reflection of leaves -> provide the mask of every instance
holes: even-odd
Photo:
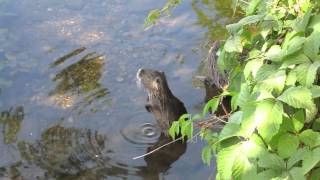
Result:
[[[222,1],[222,0],[217,1],[215,0],[209,0],[203,1],[193,0],[192,4],[192,8],[195,12],[198,17],[198,24],[203,27],[207,27],[209,31],[205,33],[206,38],[211,39],[209,40],[225,39],[227,32],[225,28],[225,24],[227,24],[232,23],[235,19],[232,18],[232,8],[228,5],[232,4],[230,2],[226,2],[226,0]],[[217,15],[211,14],[209,13],[212,12],[213,7]],[[223,17],[225,18],[220,18]]]
[[[45,130],[40,141],[36,143],[32,144],[24,142],[19,143],[19,148],[22,158],[26,160],[31,164],[34,164],[47,171],[52,177],[56,177],[77,176],[82,176],[86,177],[86,172],[91,169],[98,169],[104,166],[105,161],[102,157],[102,152],[105,148],[105,143],[106,137],[100,134],[96,131],[92,131],[88,129],[65,128],[58,125]]]
[[[74,102],[76,99],[82,103],[78,107],[84,108],[93,103],[93,102],[106,96],[110,93],[107,88],[101,87],[99,81],[101,77],[104,63],[104,57],[95,53],[96,52],[92,52],[86,54],[78,61],[66,67],[61,70],[53,77],[53,81],[58,83],[56,87],[50,94],[52,96],[73,97],[72,101]],[[86,49],[83,47],[78,49],[77,49],[53,62],[50,66],[53,68],[57,68],[58,64],[62,66],[64,62],[78,55]],[[75,95],[80,96],[80,97],[76,97]],[[82,98],[80,95],[84,96]],[[70,105],[66,106],[69,107]]]
[[[58,85],[55,90],[50,93],[54,94],[56,93],[63,94],[68,92],[77,92],[79,93],[88,92],[100,86],[99,82],[98,82],[101,77],[103,64],[103,57],[99,55],[95,55],[95,53],[90,53],[85,56],[81,58],[78,62],[74,63],[60,71],[53,79],[53,81],[59,81]]]
[[[12,107],[10,110],[1,112],[0,117],[0,122],[2,125],[2,131],[4,135],[4,143],[6,144],[10,144],[15,142],[17,138],[17,135],[20,129],[20,125],[24,117],[24,110],[22,106],[18,106],[14,111],[12,111]]]
[[[54,61],[50,66],[50,67],[54,67],[60,64],[74,56],[78,55],[79,54],[85,50],[87,48],[83,47],[80,47],[82,48],[79,48],[66,55],[63,56]]]

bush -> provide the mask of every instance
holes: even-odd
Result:
[[[259,0],[239,1],[233,0],[234,7],[240,7],[246,16],[237,22],[226,26],[229,36],[218,53],[218,67],[220,72],[226,71],[229,75],[229,87],[219,96],[214,98],[207,103],[202,114],[195,115],[185,114],[177,121],[173,123],[169,131],[172,136],[181,132],[183,136],[187,136],[192,140],[194,124],[201,124],[200,135],[207,143],[202,152],[203,161],[209,165],[213,154],[216,154],[217,168],[216,179],[228,180],[237,179],[320,179],[320,119],[318,114],[320,91],[318,72],[320,65],[319,49],[320,45],[320,2],[316,0]],[[223,117],[212,117],[217,120],[229,119],[218,134],[210,130],[210,120],[201,120],[207,114],[210,108],[214,113],[222,98],[227,95],[232,97],[232,111]]]

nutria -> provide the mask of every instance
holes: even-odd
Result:
[[[226,72],[220,73],[222,72],[218,72],[217,61],[218,58],[217,53],[221,45],[221,41],[214,41],[209,51],[208,56],[205,63],[206,63],[207,67],[207,76],[197,76],[196,78],[204,83],[205,90],[206,92],[205,96],[204,101],[207,102],[216,96],[217,96],[224,91],[223,90],[228,86],[228,75]],[[221,106],[219,106],[217,111],[216,112],[217,115],[224,115],[229,112],[230,112],[231,106],[231,98],[228,96],[222,100]]]
[[[137,77],[138,81],[142,84],[147,91],[148,95],[146,104],[145,106],[148,112],[152,112],[153,113],[162,133],[168,137],[168,131],[173,121],[178,120],[181,115],[187,113],[187,111],[183,103],[178,98],[174,96],[169,88],[164,72],[162,72],[150,69],[139,69],[137,73]]]

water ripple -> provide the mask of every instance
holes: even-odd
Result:
[[[133,115],[129,121],[130,123],[122,129],[120,131],[124,139],[132,144],[137,145],[150,145],[156,142],[158,139],[160,135],[160,131],[155,122],[145,122],[150,119],[146,117],[144,113],[138,113],[140,114]]]

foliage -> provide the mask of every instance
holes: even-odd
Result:
[[[149,13],[144,23],[145,27],[149,27],[155,24],[157,19],[161,16],[165,15],[169,15],[171,14],[171,10],[175,8],[177,6],[183,1],[181,0],[168,0],[166,4],[165,4],[163,8],[159,9],[155,9],[149,12]]]
[[[180,133],[192,140],[194,129],[194,124],[198,124],[209,111],[214,112],[224,96],[232,96],[232,111],[226,116],[230,117],[220,133],[215,133],[206,126],[201,127],[201,136],[207,143],[202,152],[202,159],[206,164],[210,164],[211,159],[216,153],[217,167],[216,179],[226,180],[235,179],[320,179],[320,131],[318,110],[320,93],[318,71],[320,64],[319,48],[320,44],[320,3],[316,0],[257,0],[241,1],[233,0],[234,7],[240,7],[245,14],[244,18],[233,24],[227,25],[229,36],[225,42],[224,46],[220,48],[218,61],[219,71],[228,71],[230,75],[230,83],[227,89],[219,96],[214,98],[204,107],[203,114],[192,115],[188,114],[183,115],[179,120],[173,123],[169,131],[172,137]],[[161,10],[157,10],[160,15]]]

